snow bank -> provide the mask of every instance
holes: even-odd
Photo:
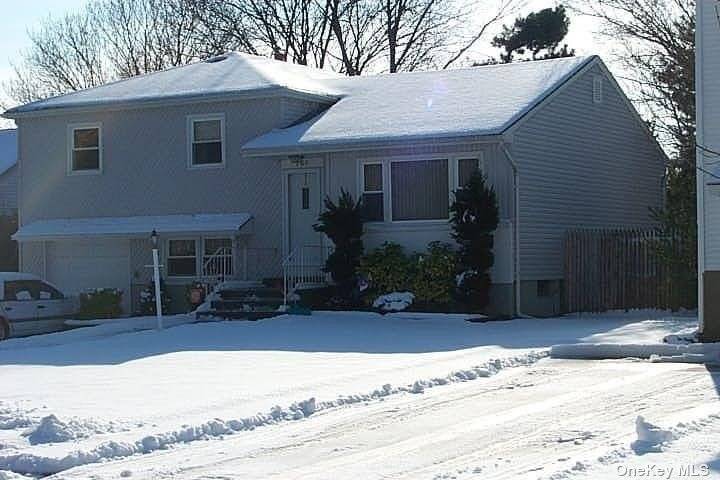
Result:
[[[77,450],[62,457],[56,457],[27,453],[0,456],[0,468],[23,474],[36,475],[51,475],[74,467],[137,454],[145,454],[170,447],[175,444],[204,440],[254,429],[258,427],[303,419],[319,412],[339,407],[381,399],[396,394],[419,394],[430,388],[454,383],[470,381],[491,376],[506,368],[530,365],[547,356],[548,352],[543,350],[516,356],[492,359],[479,366],[454,371],[445,376],[418,380],[410,384],[401,386],[384,385],[370,392],[340,396],[333,400],[319,402],[315,397],[292,403],[285,407],[277,405],[265,412],[249,417],[227,420],[215,418],[199,425],[186,425],[177,430],[146,436],[134,442],[107,441],[89,450]],[[82,428],[59,420],[53,415],[44,418],[40,426],[31,434],[36,436],[36,443],[71,440],[82,434]]]
[[[64,442],[83,438],[87,438],[95,434],[100,434],[114,432],[119,430],[113,425],[105,426],[93,421],[85,420],[72,419],[68,421],[62,421],[52,414],[41,419],[39,424],[35,428],[24,434],[32,445]]]
[[[0,470],[0,480],[28,480],[31,478],[13,472],[2,470]]]
[[[720,344],[679,344],[657,343],[640,344],[624,343],[577,343],[575,344],[561,344],[552,346],[550,352],[551,358],[570,359],[608,359],[641,358],[659,362],[706,363],[712,363],[720,361]]]
[[[395,312],[404,310],[411,306],[416,296],[410,292],[394,292],[379,296],[373,303],[373,307],[388,312]]]
[[[631,444],[631,448],[639,455],[647,453],[660,451],[663,445],[670,441],[674,438],[672,431],[661,428],[646,421],[642,416],[638,416],[636,420],[636,425],[637,439]]]

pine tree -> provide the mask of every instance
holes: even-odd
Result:
[[[481,172],[476,172],[464,187],[454,192],[455,199],[451,207],[451,223],[453,231],[452,236],[459,245],[459,261],[458,292],[461,301],[478,308],[482,308],[488,305],[491,280],[489,272],[494,262],[494,233],[499,223],[499,213],[496,195],[492,186],[488,186]]]
[[[512,26],[504,26],[502,32],[493,39],[492,44],[496,47],[501,48],[506,52],[500,54],[500,58],[503,63],[512,63],[515,54],[523,54],[527,51],[532,54],[532,60],[536,60],[574,56],[574,51],[564,44],[561,48],[560,44],[567,34],[570,22],[564,6],[560,5],[555,8],[548,8],[532,13],[525,17],[518,17]]]

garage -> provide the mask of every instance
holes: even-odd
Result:
[[[123,290],[123,309],[128,314],[130,309],[130,271],[129,240],[105,239],[98,239],[89,240],[51,241],[46,243],[47,280],[54,284],[67,294],[76,295],[83,290],[93,288],[117,288]]]

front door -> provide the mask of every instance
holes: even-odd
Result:
[[[322,262],[321,235],[313,229],[313,225],[317,223],[318,217],[321,211],[321,203],[320,176],[317,170],[288,173],[288,228],[289,252],[293,252],[304,257],[306,263],[317,263]]]

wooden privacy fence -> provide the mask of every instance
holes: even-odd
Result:
[[[598,312],[620,309],[625,310],[647,308],[672,308],[676,287],[672,281],[671,268],[662,262],[657,250],[657,244],[664,239],[652,230],[571,230],[565,236],[565,306],[569,312]]]

